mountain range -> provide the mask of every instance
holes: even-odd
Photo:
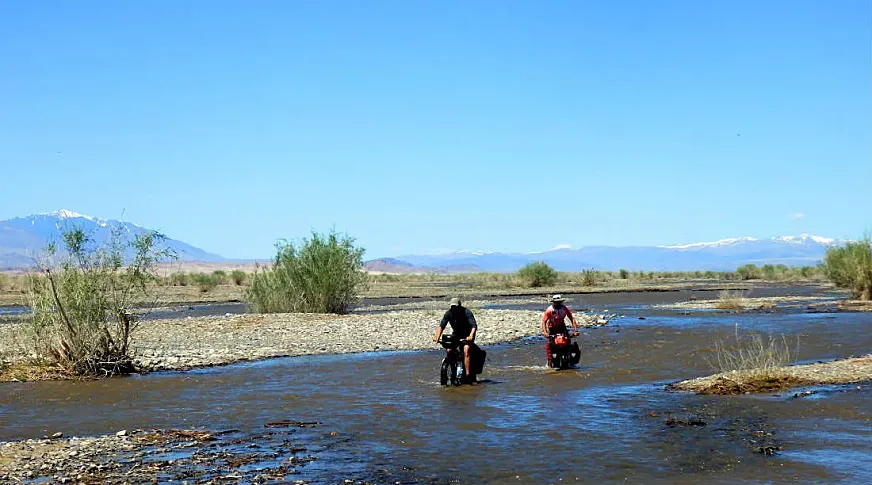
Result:
[[[790,266],[813,265],[821,260],[829,246],[839,244],[837,240],[808,234],[763,239],[747,237],[727,239],[711,242],[664,246],[588,246],[576,249],[562,245],[542,252],[514,253],[457,251],[433,255],[409,255],[371,260],[366,263],[367,270],[391,273],[459,273],[483,271],[512,272],[529,262],[544,261],[559,271],[579,271],[585,269],[594,269],[614,271],[621,269],[655,271],[689,271],[704,270],[731,271],[744,264],[785,264]],[[67,210],[51,212],[0,221],[0,269],[16,269],[32,266],[34,258],[66,227],[81,227],[97,241],[105,241],[113,228],[119,227],[133,236],[150,230],[128,222],[95,218]],[[231,261],[221,256],[168,237],[164,244],[177,253],[180,260],[216,263]]]
[[[128,222],[101,219],[79,214],[69,210],[63,209],[56,212],[37,214],[0,221],[0,269],[17,269],[33,266],[34,260],[44,249],[48,243],[57,239],[62,229],[77,227],[82,229],[96,241],[101,242],[108,239],[113,228],[119,228],[132,236],[147,232],[150,230]],[[175,251],[181,261],[222,262],[225,258],[177,240],[168,237],[164,242],[164,246]]]
[[[790,266],[815,265],[822,259],[828,247],[839,242],[833,239],[807,234],[796,236],[788,236],[765,239],[757,239],[749,237],[726,239],[712,242],[665,246],[589,246],[580,248],[558,247],[547,251],[527,253],[476,252],[460,251],[434,255],[409,255],[392,258],[389,262],[394,266],[395,271],[388,271],[385,260],[380,260],[380,271],[391,272],[456,272],[457,267],[463,272],[486,271],[501,272],[511,272],[530,262],[543,261],[559,271],[579,271],[586,269],[616,271],[620,269],[655,271],[693,271],[700,270],[731,271],[744,264],[784,264]]]

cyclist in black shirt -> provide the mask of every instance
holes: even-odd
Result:
[[[437,329],[433,341],[438,343],[447,324],[450,324],[452,328],[452,334],[459,339],[465,339],[467,343],[463,346],[465,377],[468,382],[476,382],[475,374],[472,373],[471,358],[472,352],[477,351],[477,346],[473,343],[477,329],[477,325],[473,313],[467,308],[463,307],[459,298],[451,298],[450,307],[445,313]]]

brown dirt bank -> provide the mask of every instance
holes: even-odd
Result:
[[[771,371],[732,371],[678,382],[670,385],[671,389],[695,392],[701,394],[738,394],[762,392],[772,392],[801,385],[846,384],[872,380],[872,354],[865,356],[811,364],[782,367]]]

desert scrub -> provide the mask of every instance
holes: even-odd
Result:
[[[206,293],[213,290],[217,287],[219,283],[219,279],[214,276],[214,274],[198,273],[191,273],[190,278],[191,282],[198,287],[201,293]]]
[[[247,274],[241,270],[233,270],[230,275],[231,279],[236,286],[242,286],[245,282],[247,278]]]
[[[583,286],[595,286],[601,281],[602,277],[601,273],[598,271],[590,269],[582,271],[581,282]]]
[[[226,272],[222,270],[214,270],[211,275],[215,281],[217,285],[222,285],[226,284],[228,280],[228,276]]]
[[[38,273],[29,275],[28,306],[31,312],[21,329],[18,341],[23,343],[27,355],[35,356],[33,363],[62,369],[65,374],[76,376],[98,376],[128,373],[133,370],[130,354],[130,339],[137,326],[133,311],[134,307],[149,299],[148,291],[158,279],[155,267],[159,262],[176,257],[172,251],[159,248],[165,238],[158,233],[148,232],[137,235],[132,239],[125,231],[113,230],[108,241],[99,245],[81,229],[66,229],[61,232],[61,250],[54,242],[47,247],[44,260],[38,264]]]
[[[357,300],[357,295],[367,287],[368,279],[363,261],[364,248],[355,247],[353,237],[339,235],[334,231],[326,236],[313,232],[311,237],[298,243],[285,241],[278,244],[276,256],[271,268],[259,269],[251,276],[251,284],[244,294],[254,312],[267,313],[307,312],[312,313],[346,313],[350,305]]]
[[[183,287],[188,286],[190,282],[190,276],[186,273],[173,273],[169,278],[169,284],[172,286],[179,286]]]
[[[823,271],[827,278],[838,287],[850,289],[855,297],[861,300],[872,300],[872,243],[867,235],[860,241],[846,243],[842,246],[828,248],[823,263]]]
[[[557,282],[558,277],[558,273],[550,266],[546,262],[539,261],[530,263],[524,266],[517,271],[517,276],[527,287],[535,287],[550,286]]]

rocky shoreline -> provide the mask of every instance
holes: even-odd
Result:
[[[217,431],[180,429],[122,430],[114,434],[92,437],[64,437],[61,432],[47,438],[0,442],[0,483],[104,484],[197,483],[213,484],[226,483],[291,483],[297,485],[309,484],[307,465],[320,459],[323,451],[346,444],[350,439],[320,428],[320,423],[282,420],[265,424],[261,430],[247,435],[235,430]],[[371,483],[357,473],[349,473],[339,483],[361,485]]]

